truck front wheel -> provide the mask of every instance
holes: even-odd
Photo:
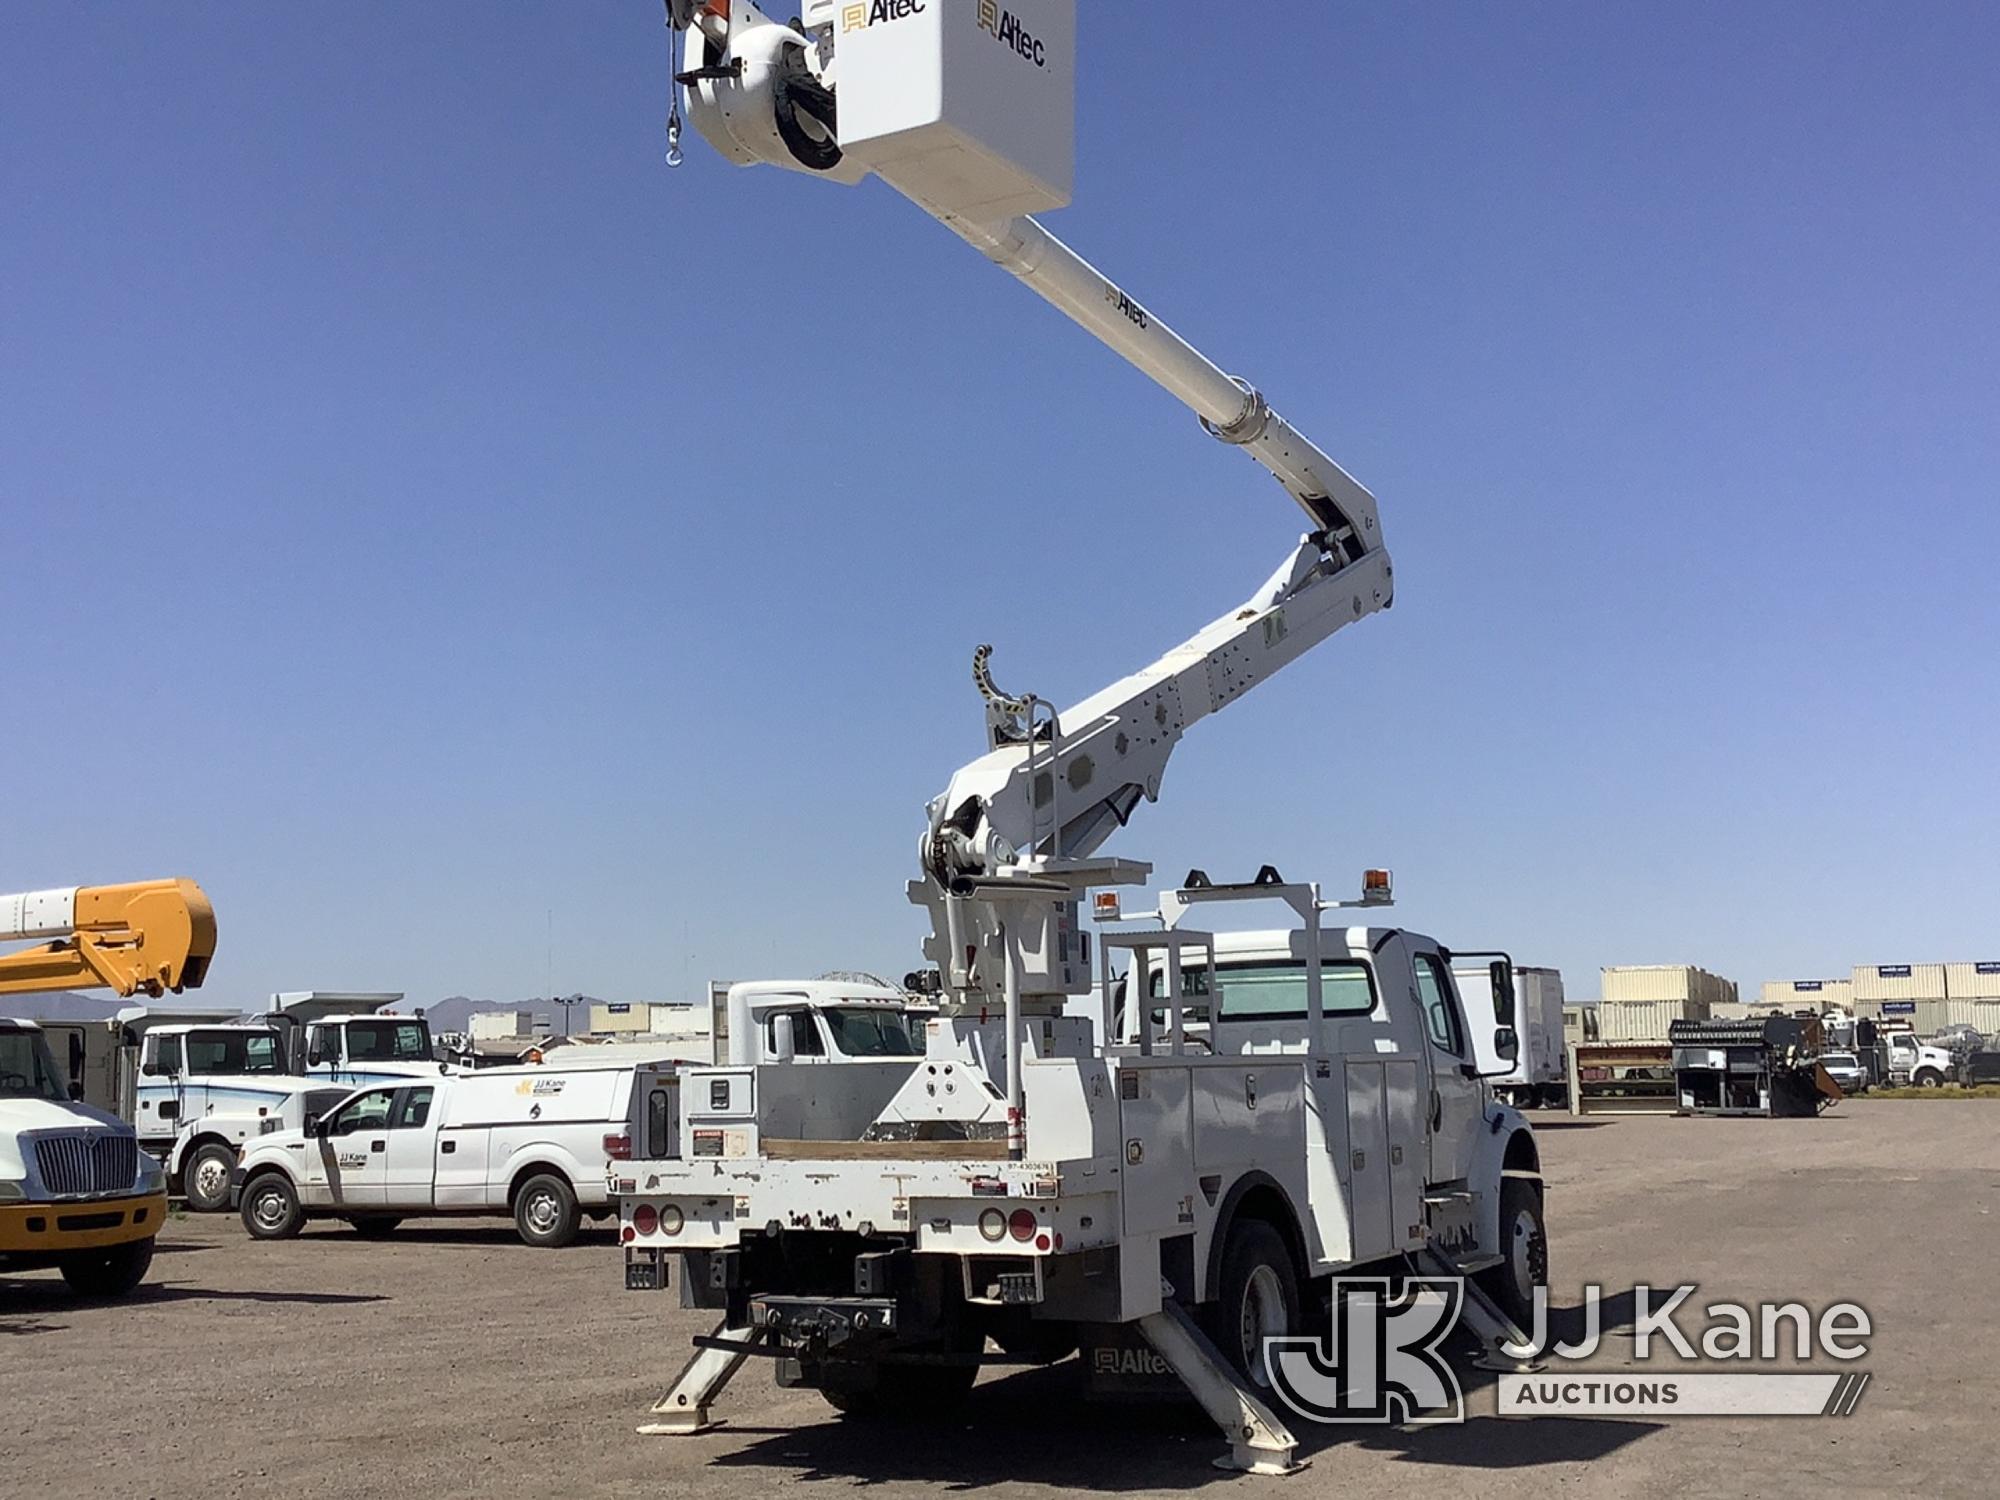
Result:
[[[1942,1074],[1934,1068],[1926,1068],[1916,1070],[1912,1081],[1919,1088],[1932,1089],[1941,1088],[1945,1080]]]
[[[71,1253],[60,1262],[60,1272],[70,1289],[85,1298],[118,1298],[126,1296],[139,1286],[151,1264],[155,1242],[150,1238],[99,1250]]]
[[[203,1213],[224,1212],[228,1206],[230,1177],[238,1159],[235,1148],[212,1141],[198,1148],[183,1170],[184,1194],[189,1211]]]
[[[1548,1285],[1548,1251],[1539,1185],[1528,1178],[1506,1177],[1502,1181],[1499,1203],[1500,1263],[1478,1273],[1475,1278],[1481,1290],[1523,1331],[1532,1327],[1534,1289]]]
[[[303,1227],[305,1216],[293,1185],[281,1171],[272,1171],[253,1179],[243,1190],[241,1205],[241,1219],[247,1232],[255,1239],[280,1240],[295,1237]]]
[[[540,1248],[560,1248],[571,1244],[577,1236],[581,1217],[574,1192],[566,1179],[551,1172],[530,1177],[516,1194],[514,1214],[520,1238],[527,1244]]]
[[[1233,1368],[1260,1390],[1271,1384],[1265,1359],[1265,1340],[1302,1332],[1298,1274],[1283,1236],[1263,1219],[1238,1220],[1229,1231],[1221,1266],[1218,1300],[1207,1310],[1206,1320],[1211,1339]]]

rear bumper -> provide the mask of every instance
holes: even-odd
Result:
[[[107,1248],[155,1237],[165,1221],[167,1198],[163,1192],[118,1198],[35,1202],[0,1206],[0,1257],[45,1257],[74,1251]]]

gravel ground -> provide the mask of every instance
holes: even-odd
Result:
[[[1020,1495],[1072,1490],[1172,1493],[1225,1484],[1301,1497],[1386,1495],[1437,1482],[1482,1495],[1995,1494],[2000,1299],[1993,1294],[2000,1230],[2000,1106],[1854,1100],[1816,1121],[1550,1118],[1543,1139],[1557,1302],[1574,1304],[1586,1279],[1617,1291],[1696,1280],[1706,1298],[1861,1302],[1874,1316],[1867,1397],[1851,1419],[1501,1420],[1483,1378],[1468,1372],[1470,1418],[1464,1425],[1302,1432],[1313,1466],[1287,1481],[1232,1478],[1209,1467],[1219,1440],[1178,1408],[1084,1406],[1066,1369],[985,1374],[959,1424],[897,1431],[840,1421],[811,1393],[777,1391],[754,1366],[722,1397],[729,1427],[697,1438],[642,1438],[632,1432],[703,1326],[666,1297],[622,1292],[619,1251],[604,1232],[566,1252],[532,1252],[499,1223],[427,1222],[376,1245],[330,1225],[283,1245],[250,1242],[232,1218],[178,1218],[167,1227],[148,1287],[125,1305],[80,1305],[52,1274],[0,1278],[0,1333],[10,1420],[0,1428],[0,1470],[9,1496],[676,1496],[760,1497],[792,1485],[868,1486],[884,1498],[945,1488]],[[1612,1334],[1598,1363],[1624,1367],[1631,1343]]]

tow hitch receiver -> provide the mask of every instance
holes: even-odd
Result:
[[[898,1309],[895,1300],[886,1298],[821,1299],[784,1297],[762,1297],[751,1300],[751,1324],[791,1343],[804,1343],[832,1349],[854,1338],[894,1332],[898,1326]]]

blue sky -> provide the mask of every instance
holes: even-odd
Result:
[[[1279,489],[1158,391],[877,183],[853,191],[725,165],[696,142],[679,172],[661,165],[667,55],[656,5],[11,6],[0,26],[0,624],[9,652],[0,889],[189,873],[215,898],[222,938],[208,993],[250,999],[280,987],[677,998],[712,976],[915,966],[920,920],[903,899],[924,802],[982,742],[968,654],[992,640],[998,677],[1067,703],[1141,663],[1246,595],[1289,548],[1298,516]],[[1607,962],[1701,962],[1745,983],[1908,959],[1997,957],[2000,455],[2000,14],[1984,5],[1324,5],[1257,7],[1262,38],[1194,22],[1194,8],[1082,7],[1077,201],[1049,224],[1224,365],[1244,374],[1379,496],[1399,600],[1188,737],[1164,788],[1113,851],[1242,875],[1264,862],[1345,889],[1372,863],[1395,868],[1404,923],[1562,968],[1581,997]]]

